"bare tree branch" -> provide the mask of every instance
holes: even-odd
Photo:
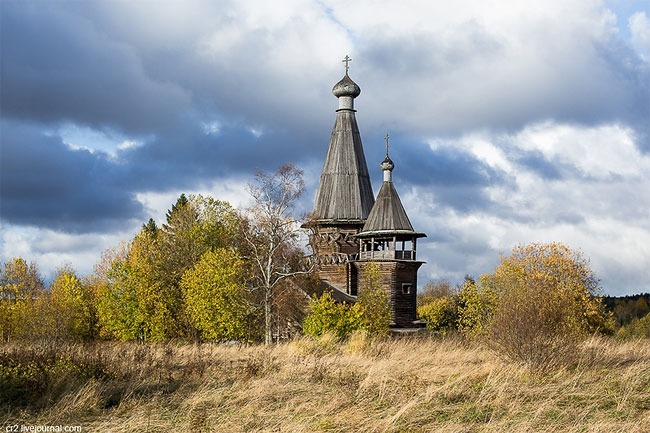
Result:
[[[246,211],[249,226],[244,238],[251,248],[252,259],[257,270],[253,283],[255,290],[260,290],[262,294],[262,304],[264,308],[265,330],[265,341],[268,345],[272,339],[271,328],[274,298],[278,295],[273,291],[279,283],[292,277],[309,273],[311,269],[304,269],[302,262],[291,259],[301,253],[296,243],[299,227],[291,212],[305,188],[301,170],[291,164],[286,164],[271,175],[259,170],[255,172],[255,184],[249,184],[247,189],[255,203]]]

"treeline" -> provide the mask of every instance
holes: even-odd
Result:
[[[302,172],[292,165],[286,165],[273,174],[258,172],[249,188],[254,205],[240,212],[227,203],[210,197],[181,195],[167,213],[165,222],[160,226],[151,218],[129,242],[104,252],[92,275],[80,278],[70,265],[59,269],[49,290],[45,287],[35,264],[29,264],[21,258],[15,258],[5,263],[0,270],[0,340],[51,338],[82,340],[101,339],[155,341],[178,339],[197,341],[266,341],[291,335],[299,330],[308,299],[298,287],[308,287],[312,282],[304,255],[297,242],[299,226],[292,216],[293,206],[303,190]]]
[[[641,319],[650,312],[650,293],[641,293],[643,294],[630,295],[617,297],[611,296],[604,296],[603,301],[607,309],[613,313],[616,323],[620,326],[628,325],[635,319]]]

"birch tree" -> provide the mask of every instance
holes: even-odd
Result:
[[[307,272],[301,260],[295,260],[303,255],[298,245],[298,240],[300,231],[299,222],[291,215],[296,203],[304,191],[303,172],[292,164],[286,164],[270,175],[260,170],[255,173],[255,182],[248,185],[248,191],[253,199],[253,205],[247,209],[248,226],[244,233],[244,238],[249,250],[246,258],[253,264],[253,284],[251,289],[258,292],[264,319],[264,337],[266,345],[272,343],[272,314],[273,302],[281,284],[284,280]]]

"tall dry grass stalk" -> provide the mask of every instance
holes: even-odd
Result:
[[[650,344],[646,341],[618,342],[612,339],[593,338],[578,347],[578,362],[574,368],[556,370],[545,376],[533,375],[525,366],[505,362],[484,346],[459,339],[404,338],[397,340],[372,340],[358,333],[347,344],[299,339],[283,345],[246,347],[214,345],[105,343],[51,347],[0,345],[0,359],[28,362],[29,358],[54,352],[79,365],[101,364],[107,373],[100,377],[76,378],[67,389],[46,389],[38,401],[12,406],[2,401],[0,423],[83,425],[84,432],[319,432],[622,432],[650,432]]]

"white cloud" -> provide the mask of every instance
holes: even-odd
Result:
[[[220,122],[216,121],[211,121],[213,122],[205,122],[201,124],[203,131],[206,135],[217,135],[220,133],[221,129],[222,126]]]
[[[462,133],[485,127],[516,129],[530,122],[536,122],[549,118],[571,118],[578,121],[590,122],[627,109],[622,103],[635,92],[625,78],[634,70],[612,60],[611,54],[617,41],[616,16],[596,2],[582,1],[568,3],[564,1],[511,3],[464,1],[441,5],[416,1],[402,2],[375,8],[375,2],[361,1],[351,5],[347,2],[331,2],[334,16],[361,39],[358,61],[353,72],[364,79],[359,83],[364,90],[358,104],[359,110],[385,122],[393,122],[400,128],[425,134]]]
[[[646,61],[650,61],[650,20],[644,11],[634,13],[629,19],[628,24],[633,45],[639,53]]]
[[[216,180],[204,185],[197,185],[197,187],[192,189],[176,190],[161,192],[141,192],[136,194],[136,199],[144,205],[145,209],[145,214],[160,224],[164,223],[166,213],[176,201],[182,193],[188,194],[200,194],[204,196],[211,196],[217,199],[229,202],[234,208],[243,209],[251,204],[251,199],[246,190],[247,181],[239,179],[229,178],[224,178]]]
[[[57,269],[65,264],[71,264],[80,275],[87,275],[92,273],[94,265],[100,260],[101,252],[109,248],[118,246],[120,242],[130,239],[139,226],[129,227],[122,231],[108,233],[74,234],[33,227],[5,226],[0,233],[0,257],[3,262],[15,257],[21,257],[28,261],[37,263],[41,274],[46,280],[52,279]]]
[[[352,2],[337,0],[322,2],[287,1],[270,3],[262,1],[221,2],[218,8],[209,2],[165,3],[153,10],[136,2],[102,7],[106,30],[145,55],[183,47],[176,64],[161,70],[159,62],[147,62],[151,55],[143,56],[144,66],[152,75],[185,85],[199,102],[205,97],[222,116],[245,117],[246,122],[264,130],[326,123],[324,113],[336,106],[329,90],[344,71],[340,60],[346,53],[352,56],[351,75],[363,89],[357,105],[366,127],[390,124],[392,129],[426,134],[458,134],[485,127],[515,129],[552,117],[590,123],[614,116],[620,119],[636,109],[628,102],[638,96],[637,65],[620,60],[617,17],[599,1],[527,1],[509,2],[466,0],[442,3],[411,0],[400,2],[365,0]],[[169,40],[174,33],[178,41]]]
[[[72,123],[65,123],[56,130],[45,133],[50,136],[59,136],[63,142],[72,150],[86,150],[92,153],[100,152],[114,159],[118,157],[118,152],[129,149],[133,149],[142,146],[146,140],[142,139],[127,138],[121,133],[108,129],[99,130],[86,126],[82,126]]]
[[[557,125],[552,122],[544,123],[530,126],[513,138],[513,142],[522,149],[539,151],[549,160],[570,164],[579,169],[584,176],[601,179],[610,179],[612,175],[637,177],[642,175],[650,167],[648,157],[641,154],[635,144],[633,130],[617,124],[604,125],[590,128],[565,125]]]
[[[451,208],[442,206],[430,192],[415,190],[402,195],[407,211],[417,229],[428,233],[431,241],[423,240],[420,252],[429,263],[423,267],[423,274],[431,278],[445,278],[458,281],[467,273],[477,275],[490,271],[496,263],[499,251],[507,254],[517,243],[560,241],[576,249],[581,249],[602,281],[603,287],[611,293],[627,293],[637,290],[647,290],[647,272],[650,257],[650,155],[641,153],[634,144],[634,131],[616,124],[588,128],[548,122],[529,126],[510,136],[484,134],[481,138],[476,134],[445,142],[437,141],[436,146],[446,146],[468,152],[481,161],[507,172],[515,182],[486,186],[485,191],[493,202],[492,208],[461,215]],[[549,164],[564,167],[561,179],[547,179],[531,167],[523,166],[517,162],[522,150],[541,153]]]
[[[120,150],[122,150],[131,149],[139,147],[143,144],[142,143],[135,140],[124,140],[116,147]]]
[[[251,134],[257,138],[260,138],[264,133],[264,132],[263,128],[260,128],[250,127],[249,130]]]

